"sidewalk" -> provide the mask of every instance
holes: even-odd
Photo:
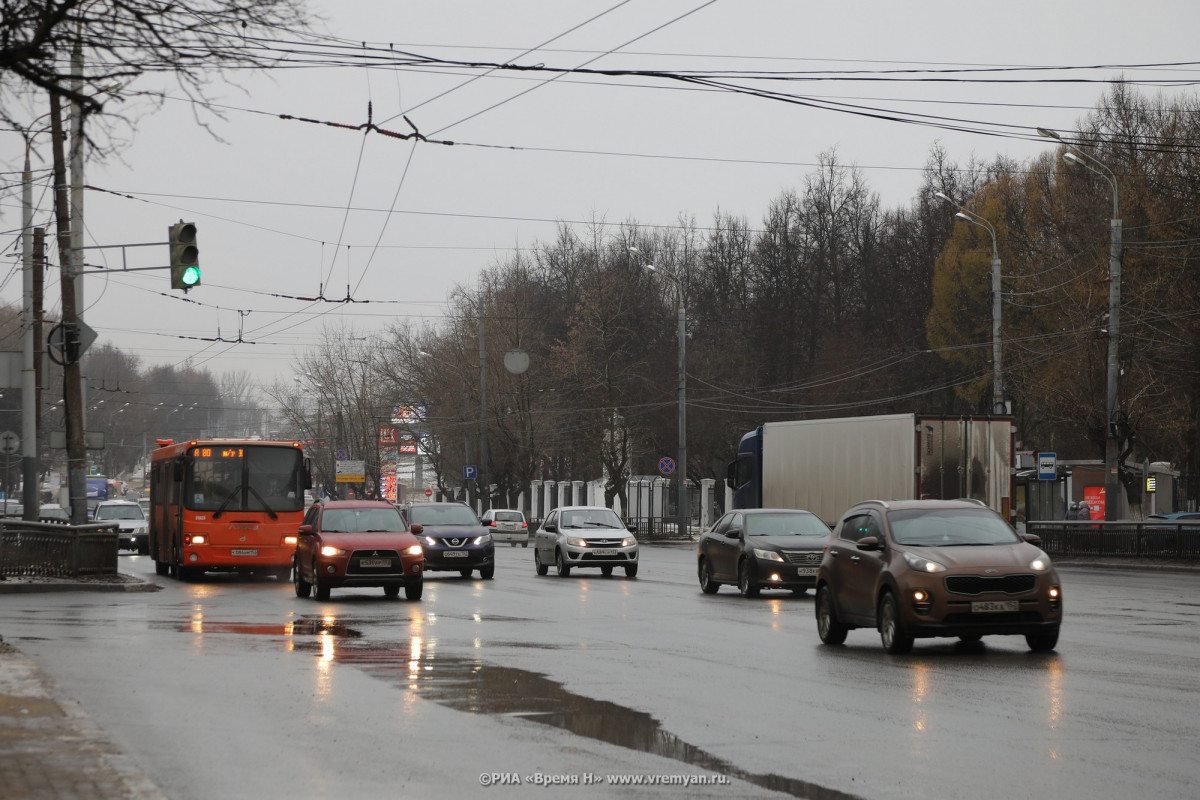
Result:
[[[16,800],[59,800],[81,798],[96,800],[164,800],[165,796],[114,747],[102,730],[91,721],[75,702],[58,694],[52,682],[34,663],[15,648],[0,641],[0,798]]]

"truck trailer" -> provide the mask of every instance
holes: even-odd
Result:
[[[1014,490],[1014,427],[1011,416],[980,417],[896,414],[859,417],[803,420],[767,423],[741,437],[736,459],[729,464],[727,482],[733,491],[733,508],[777,507],[809,510],[832,526],[854,503],[864,500],[937,499],[973,498],[982,501],[1012,522]]]

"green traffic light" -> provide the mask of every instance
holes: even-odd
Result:
[[[184,286],[190,287],[199,284],[201,275],[199,266],[188,266],[183,271],[181,277],[181,281]]]

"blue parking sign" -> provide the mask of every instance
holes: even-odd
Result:
[[[477,478],[477,469],[475,465],[465,465],[463,469],[464,479],[467,480],[473,480]]]

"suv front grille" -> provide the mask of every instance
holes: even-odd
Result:
[[[347,567],[347,574],[364,573],[379,573],[402,572],[403,569],[399,554],[396,550],[388,549],[365,549],[354,551],[351,555]],[[360,563],[361,559],[386,559],[391,559],[391,567],[362,567]]]
[[[1011,595],[1027,593],[1034,590],[1037,580],[1035,575],[1020,575],[988,576],[950,576],[945,579],[945,586],[948,592],[954,594],[974,596],[989,593],[999,593]]]

